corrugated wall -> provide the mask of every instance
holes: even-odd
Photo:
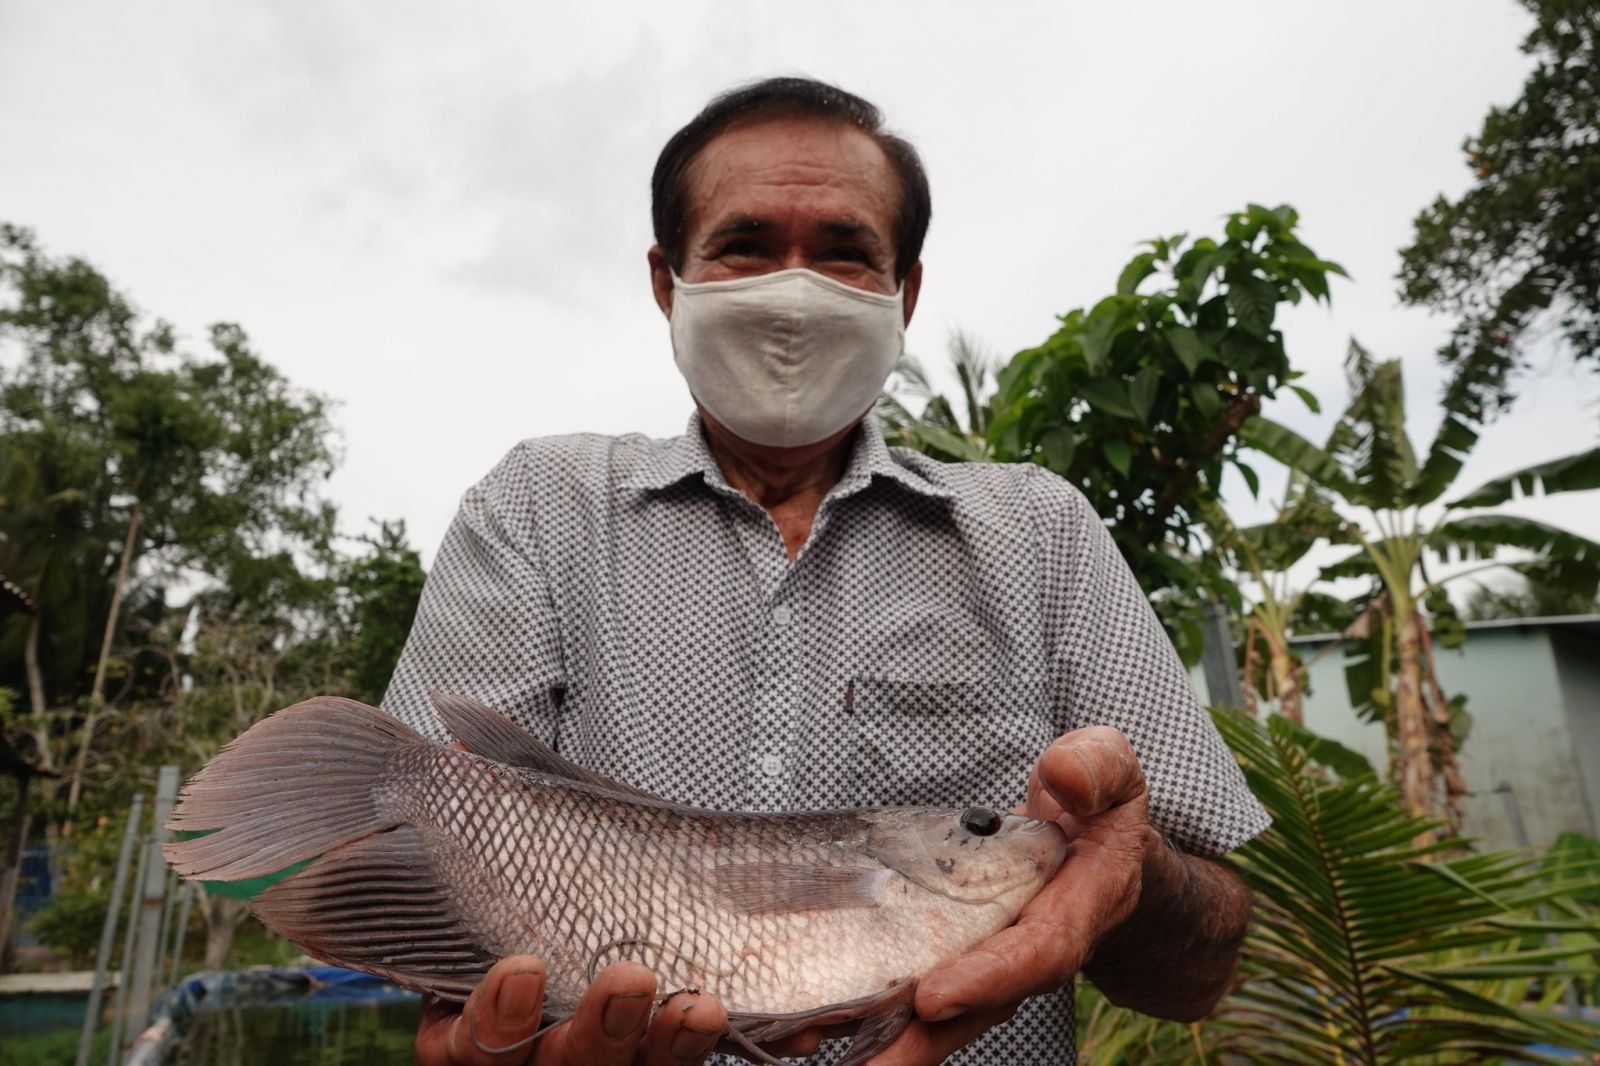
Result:
[[[1471,629],[1462,649],[1438,651],[1439,678],[1447,694],[1466,693],[1474,725],[1461,754],[1463,776],[1474,794],[1466,801],[1466,834],[1482,838],[1490,847],[1516,845],[1505,795],[1494,790],[1508,783],[1531,841],[1542,845],[1568,829],[1599,837],[1596,812],[1600,812],[1600,643],[1590,626],[1534,625]],[[1342,654],[1336,650],[1313,663],[1306,709],[1307,727],[1362,752],[1380,766],[1386,761],[1382,727],[1360,723],[1351,707],[1344,678]],[[1301,644],[1297,648],[1309,659],[1323,646]],[[1203,680],[1195,669],[1196,691],[1205,699]]]

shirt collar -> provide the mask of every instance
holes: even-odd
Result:
[[[632,476],[622,483],[625,488],[647,491],[662,491],[695,474],[701,475],[707,485],[720,491],[732,492],[705,441],[701,417],[697,412],[690,417],[684,435],[663,442]],[[835,498],[852,495],[867,487],[875,477],[882,476],[919,495],[946,500],[953,498],[952,491],[897,461],[887,445],[874,418],[870,415],[860,424],[844,474],[828,496]]]

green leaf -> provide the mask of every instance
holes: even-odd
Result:
[[[1227,306],[1243,329],[1259,338],[1265,338],[1271,329],[1278,300],[1278,291],[1272,283],[1252,276],[1243,276],[1230,280],[1227,295]]]
[[[1129,474],[1131,467],[1131,449],[1128,443],[1122,440],[1113,440],[1102,443],[1102,452],[1109,463],[1116,471],[1125,477]]]
[[[1452,508],[1493,506],[1510,500],[1519,492],[1525,496],[1600,489],[1600,447],[1587,451],[1528,467],[1488,482],[1447,505]]]
[[[1161,368],[1154,366],[1146,366],[1135,375],[1128,389],[1128,396],[1134,412],[1141,424],[1149,427],[1151,410],[1158,392],[1162,376]]]
[[[1234,459],[1233,464],[1244,479],[1254,499],[1259,499],[1260,482],[1259,476],[1253,468],[1244,462]]]
[[[1240,252],[1239,246],[1231,244],[1224,244],[1204,256],[1195,266],[1189,275],[1188,282],[1197,290],[1201,290],[1215,271],[1231,262]]]
[[[1287,386],[1305,405],[1312,413],[1320,414],[1321,410],[1320,403],[1313,393],[1301,386],[1291,384]]]
[[[1071,469],[1077,445],[1078,433],[1074,427],[1058,425],[1046,431],[1040,439],[1040,447],[1048,467],[1057,473],[1066,476]]]
[[[1177,357],[1191,376],[1202,362],[1217,360],[1217,354],[1212,348],[1204,343],[1191,328],[1180,326],[1173,326],[1163,331]]]
[[[1131,295],[1135,293],[1140,283],[1155,271],[1156,252],[1146,252],[1135,256],[1122,271],[1117,282],[1117,294],[1122,295]]]
[[[912,447],[936,458],[967,462],[986,462],[994,460],[982,438],[972,438],[941,426],[917,423],[906,428]]]
[[[1090,372],[1097,374],[1104,370],[1107,355],[1110,348],[1116,323],[1114,313],[1097,308],[1095,313],[1091,314],[1089,322],[1083,332],[1081,342],[1084,359]]]
[[[1078,383],[1077,389],[1078,394],[1096,409],[1120,418],[1133,419],[1137,417],[1129,397],[1128,383],[1116,378],[1091,378]]]
[[[1305,476],[1315,483],[1331,489],[1351,502],[1359,499],[1360,491],[1330,454],[1287,427],[1270,419],[1258,416],[1245,423],[1239,434],[1240,443],[1261,452]]]
[[[1284,725],[1287,732],[1306,753],[1310,760],[1333,771],[1345,780],[1376,777],[1376,772],[1370,761],[1363,755],[1334,740],[1316,735],[1301,725],[1285,720]]]

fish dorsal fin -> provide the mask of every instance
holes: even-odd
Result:
[[[779,913],[879,906],[880,890],[886,871],[880,868],[841,867],[759,862],[720,865],[713,870],[718,893],[730,908],[740,913]]]
[[[428,696],[448,729],[471,753],[508,765],[618,793],[652,799],[659,798],[642,790],[579,765],[560,755],[541,740],[516,724],[505,715],[471,697],[434,690]]]

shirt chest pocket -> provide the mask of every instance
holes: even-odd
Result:
[[[1004,677],[978,681],[906,680],[856,677],[847,688],[845,716],[856,733],[855,787],[861,803],[870,806],[927,805],[958,807],[979,803],[1005,809],[1025,799],[1029,773],[1040,754],[1054,738],[1043,679]]]

